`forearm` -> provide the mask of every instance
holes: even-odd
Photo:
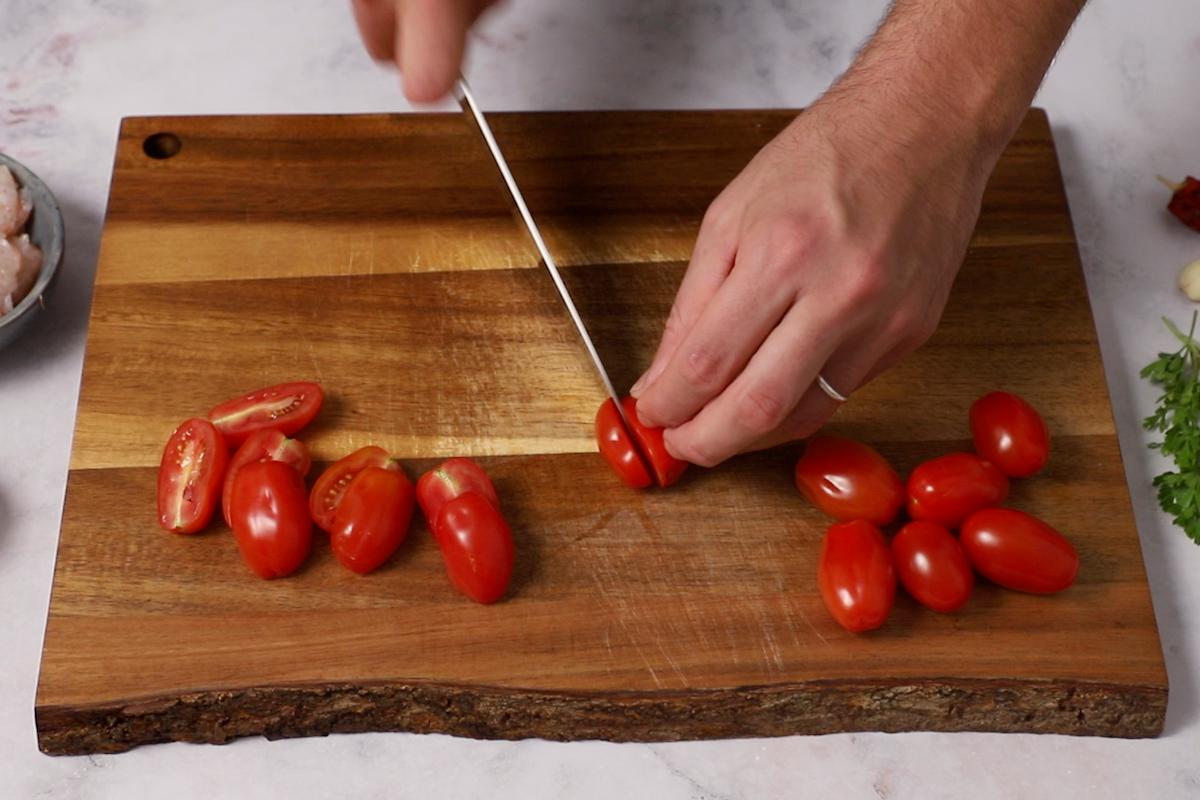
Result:
[[[843,101],[860,113],[877,114],[885,135],[905,143],[935,134],[969,137],[978,156],[997,157],[1023,117],[1045,73],[1085,0],[896,0],[884,21],[849,69],[822,100],[835,106]]]

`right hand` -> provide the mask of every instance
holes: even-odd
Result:
[[[352,0],[353,11],[366,48],[371,57],[379,61],[395,62],[401,73],[405,97],[412,102],[432,102],[440,99],[450,92],[459,73],[464,52],[467,31],[484,10],[498,0]]]

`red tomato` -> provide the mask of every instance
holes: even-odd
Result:
[[[823,512],[843,522],[861,518],[881,527],[894,520],[904,501],[904,486],[896,472],[879,453],[867,445],[840,437],[821,435],[811,439],[795,467],[795,482],[798,489]]]
[[[499,510],[484,495],[470,490],[443,504],[432,527],[452,584],[470,599],[480,603],[493,603],[504,594],[511,576],[514,560],[514,550],[511,532]]]
[[[238,449],[232,457],[227,468],[222,491],[222,510],[226,523],[232,527],[230,515],[230,502],[234,477],[241,467],[251,462],[272,460],[290,464],[303,478],[311,467],[311,459],[306,446],[298,440],[288,438],[282,433],[276,430],[261,430],[252,433]]]
[[[481,494],[499,510],[500,504],[494,485],[484,470],[472,458],[456,457],[447,460],[434,469],[427,472],[419,479],[416,490],[417,499],[426,518],[429,522],[431,530],[438,513],[444,503],[468,491],[474,491]]]
[[[972,569],[959,543],[945,527],[932,522],[916,521],[905,525],[891,541],[891,552],[900,581],[912,597],[928,608],[943,613],[955,611],[966,603],[972,591],[974,580]]]
[[[340,459],[328,467],[317,480],[312,490],[309,501],[310,514],[314,522],[323,530],[330,531],[334,523],[334,513],[352,479],[365,468],[373,466],[396,470],[402,469],[382,447],[368,445]]]
[[[638,401],[631,397],[624,397],[621,401],[625,415],[629,422],[630,432],[637,441],[638,447],[649,463],[658,485],[662,487],[667,487],[675,483],[687,469],[689,463],[675,458],[669,454],[665,446],[662,428],[651,428],[644,425],[638,419],[636,407]]]
[[[1009,489],[1008,479],[1000,470],[989,462],[971,453],[952,453],[925,462],[914,469],[909,478],[907,486],[909,515],[915,520],[926,520],[956,529],[968,515],[980,509],[997,505],[1007,497]]]
[[[977,399],[970,409],[970,425],[976,451],[1010,477],[1027,477],[1041,470],[1048,460],[1050,446],[1048,429],[1042,417],[1031,405],[1018,396],[1005,392],[993,392]]]
[[[247,565],[262,578],[270,579],[291,574],[302,564],[310,549],[312,534],[312,524],[308,514],[307,497],[303,480],[294,467],[279,461],[258,461],[243,466],[235,476],[231,500],[232,528],[240,551]]]
[[[360,574],[367,574],[382,564],[400,545],[406,537],[414,506],[414,492],[412,484],[402,470],[370,466],[364,469],[355,476],[346,489],[335,511],[331,535],[333,553],[344,566]]]
[[[880,627],[886,621],[894,601],[896,578],[890,551],[879,529],[864,519],[832,525],[826,533],[819,561],[818,582],[823,600],[834,619],[848,631],[861,632]]]
[[[228,449],[220,432],[207,420],[195,418],[186,421],[173,432],[164,450],[157,479],[157,511],[160,526],[169,531],[188,534],[197,532],[207,525],[216,507],[228,459]]]
[[[315,417],[323,401],[323,391],[319,384],[311,382],[292,382],[265,388],[222,403],[212,409],[208,415],[209,420],[222,432],[231,446],[239,446],[254,430],[273,429],[290,436],[304,427]]]
[[[595,421],[596,435],[600,453],[618,475],[623,482],[633,488],[640,489],[651,485],[653,480],[644,460],[634,445],[629,433],[616,409],[616,405],[611,398],[604,401],[598,409]]]
[[[1042,594],[1054,593],[1066,589],[1074,582],[1079,566],[1077,553],[1069,541],[1053,528],[1035,517],[1013,509],[989,508],[971,515],[962,526],[960,540],[968,558],[980,573],[1001,586],[1019,591]]]

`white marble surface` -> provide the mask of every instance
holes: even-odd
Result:
[[[1194,0],[1095,1],[1079,21],[1037,100],[1050,111],[1083,254],[1171,681],[1166,735],[1156,741],[1125,741],[1018,735],[853,735],[653,745],[476,742],[439,736],[363,735],[270,743],[252,738],[224,747],[161,744],[113,757],[49,758],[36,751],[32,707],[72,430],[90,289],[118,119],[129,114],[383,111],[405,108],[392,75],[377,70],[361,52],[344,2],[319,0],[4,0],[0,9],[0,149],[29,165],[55,189],[68,216],[69,254],[52,309],[20,345],[0,357],[0,797],[564,797],[751,798],[785,796],[896,798],[940,797],[1177,798],[1200,796],[1200,552],[1157,511],[1148,480],[1163,464],[1147,449],[1137,421],[1152,407],[1153,391],[1137,380],[1137,369],[1168,341],[1157,320],[1164,313],[1183,320],[1193,307],[1173,288],[1178,267],[1200,255],[1200,236],[1176,224],[1161,210],[1165,195],[1152,176],[1200,172],[1200,28]],[[807,103],[843,68],[884,7],[884,0],[832,3],[804,0],[700,2],[629,0],[513,0],[487,20],[474,41],[469,75],[492,109],[798,106]]]

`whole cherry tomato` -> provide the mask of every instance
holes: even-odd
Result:
[[[268,579],[289,575],[302,564],[310,549],[312,534],[312,524],[308,513],[307,496],[302,478],[294,467],[279,461],[258,461],[243,466],[235,476],[231,499],[231,512],[233,532],[243,558],[249,567],[261,577]]]
[[[401,468],[382,447],[368,445],[340,459],[328,467],[320,476],[313,487],[309,501],[309,507],[312,519],[322,529],[328,531],[332,529],[335,510],[350,483],[356,475],[369,466],[397,469]]]
[[[405,539],[414,508],[414,487],[401,469],[392,469],[370,466],[358,473],[349,484],[335,510],[331,534],[331,542],[334,554],[344,566],[360,574],[367,574],[385,562]]]
[[[301,477],[306,475],[311,466],[311,460],[307,447],[299,440],[287,438],[282,432],[275,430],[260,430],[251,434],[236,451],[230,460],[223,483],[222,500],[222,510],[226,523],[232,527],[230,515],[230,505],[234,476],[241,467],[252,462],[269,460],[280,461],[288,464],[295,468]]]
[[[972,453],[952,453],[925,462],[914,469],[909,478],[907,487],[909,515],[915,520],[926,520],[956,529],[968,515],[980,509],[997,505],[1007,497],[1009,486],[1007,477],[994,465]]]
[[[1027,477],[1041,470],[1048,460],[1050,445],[1048,429],[1041,415],[1022,398],[1008,392],[992,392],[976,400],[970,410],[970,424],[976,451],[1010,477]]]
[[[431,527],[444,503],[468,491],[478,492],[486,498],[498,509],[500,508],[498,496],[492,482],[484,470],[472,458],[456,457],[447,460],[434,469],[427,472],[419,479],[416,490],[417,499],[425,516]]]
[[[595,421],[596,435],[600,453],[624,483],[633,488],[640,489],[651,485],[653,480],[644,460],[634,444],[629,432],[616,409],[616,405],[611,398],[604,401],[598,409]]]
[[[664,429],[645,426],[640,421],[637,414],[637,400],[631,397],[624,397],[621,401],[622,407],[629,422],[630,432],[637,442],[641,453],[645,456],[653,472],[658,485],[665,488],[677,482],[688,467],[688,462],[677,459],[670,455],[666,448],[663,437]]]
[[[864,519],[832,525],[826,533],[819,561],[818,584],[822,598],[834,619],[848,631],[861,632],[880,627],[887,619],[894,601],[896,577],[891,554],[880,530]]]
[[[475,491],[468,491],[443,503],[431,527],[442,554],[449,578],[454,586],[472,600],[485,604],[495,602],[504,594],[511,576],[514,560],[514,548],[510,529],[496,506],[484,495]]]
[[[904,526],[891,541],[891,550],[895,567],[901,583],[912,597],[925,606],[935,611],[946,613],[960,609],[969,599],[974,583],[973,572],[960,544],[946,528],[938,524],[924,521],[915,521]]]
[[[864,519],[880,527],[894,520],[904,501],[904,486],[896,472],[879,453],[867,445],[845,438],[823,435],[810,439],[795,467],[795,482],[798,489],[823,512],[842,522]]]
[[[1059,592],[1072,585],[1077,575],[1079,563],[1075,549],[1063,535],[1044,522],[1024,512],[1005,508],[990,508],[975,513],[964,522],[960,534],[962,546],[975,569],[992,581],[1006,588],[1030,593],[1045,594]]]
[[[187,534],[194,533],[206,527],[214,512],[220,492],[228,458],[228,450],[222,434],[207,420],[195,418],[183,423],[172,433],[164,450],[157,478],[157,502],[158,522],[165,530]]]
[[[323,390],[319,384],[312,382],[292,382],[264,388],[219,404],[209,412],[208,418],[224,435],[231,446],[239,446],[253,431],[265,429],[279,430],[289,437],[307,425],[315,416],[323,403]]]

